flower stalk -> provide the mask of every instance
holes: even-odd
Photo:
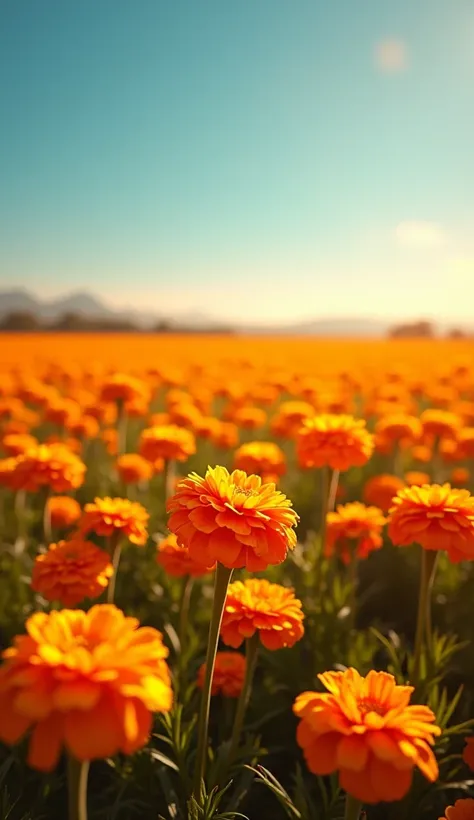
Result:
[[[362,807],[362,803],[350,795],[348,793],[346,796],[344,820],[359,820],[361,813]]]
[[[421,664],[423,655],[426,650],[431,650],[432,640],[431,601],[431,595],[435,576],[438,553],[433,551],[422,549],[421,556],[420,581],[417,620],[415,640],[412,680],[414,686],[418,686],[420,682]]]
[[[245,675],[242,689],[238,701],[234,721],[227,763],[229,767],[233,764],[238,748],[244,723],[244,719],[250,698],[253,681],[257,662],[259,639],[259,634],[257,630],[252,637],[246,640],[246,664]]]
[[[117,576],[121,557],[122,547],[119,534],[115,533],[109,538],[109,550],[108,550],[112,560],[113,570],[113,574],[110,579],[107,591],[107,603],[111,604],[114,603],[115,592]]]
[[[198,800],[201,793],[201,785],[205,777],[208,747],[208,736],[211,690],[218,643],[227,591],[233,570],[218,563],[216,568],[213,604],[209,630],[205,669],[204,685],[202,690],[198,723],[198,739],[193,796]]]
[[[69,755],[67,770],[68,792],[68,820],[87,820],[87,788],[89,765],[88,761],[82,762],[78,761],[73,757]]]

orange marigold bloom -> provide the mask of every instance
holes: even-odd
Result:
[[[239,442],[239,431],[237,425],[232,422],[217,420],[217,423],[211,432],[210,438],[212,443],[217,447],[224,450],[235,448]]]
[[[388,414],[377,421],[375,428],[375,432],[387,440],[389,440],[392,445],[397,442],[403,442],[404,444],[411,443],[421,438],[423,430],[421,422],[417,417],[402,413]]]
[[[328,558],[336,553],[346,565],[353,560],[353,553],[360,559],[365,559],[373,551],[381,548],[383,544],[382,531],[386,521],[381,509],[374,506],[366,506],[357,501],[343,505],[339,505],[336,511],[327,514],[327,529],[325,549],[325,554]]]
[[[304,634],[302,605],[300,600],[296,598],[293,589],[261,579],[250,578],[244,581],[237,581],[229,585],[221,627],[221,636],[224,643],[235,648],[239,647],[245,639],[251,638],[257,631],[261,642],[267,649],[274,650],[286,647],[292,647]]]
[[[106,402],[131,402],[138,399],[139,400],[147,397],[148,393],[147,385],[141,380],[127,374],[119,373],[115,373],[104,381],[101,392],[101,401]]]
[[[272,418],[270,426],[273,435],[288,438],[293,438],[306,418],[313,416],[315,411],[313,406],[309,403],[301,401],[287,401],[280,404],[276,415]]]
[[[456,486],[460,486],[465,485],[469,482],[470,478],[470,472],[468,468],[462,467],[452,468],[450,479],[451,477],[451,483]]]
[[[177,538],[175,534],[172,534],[162,539],[158,545],[156,560],[159,565],[161,565],[170,576],[179,578],[186,576],[199,577],[212,571],[215,567],[215,563],[209,566],[205,566],[201,563],[198,563],[190,557],[188,548],[178,545]]]
[[[234,454],[234,467],[250,474],[257,474],[261,476],[273,476],[277,478],[286,472],[286,460],[285,455],[279,446],[275,442],[256,441],[242,444]]]
[[[14,491],[18,489],[15,482],[15,473],[18,457],[12,456],[4,459],[0,459],[0,485]]]
[[[285,559],[288,549],[293,549],[296,543],[296,536],[293,528],[299,519],[289,500],[271,484],[263,484],[260,477],[236,470],[230,474],[224,467],[208,468],[204,479],[194,473],[178,483],[176,494],[167,502],[167,508],[171,515],[168,523],[169,529],[177,535],[178,542],[189,548],[191,559],[208,566],[217,561],[230,568],[245,567],[252,571],[264,570],[268,565],[278,564]]]
[[[301,468],[308,468],[328,466],[334,469],[344,471],[354,466],[362,466],[370,459],[374,446],[374,437],[367,431],[365,420],[358,420],[348,415],[321,414],[305,420],[302,425],[297,435],[297,454]]]
[[[474,820],[474,799],[470,798],[458,799],[453,806],[448,806],[445,810],[445,815],[438,820]]]
[[[429,408],[421,413],[420,419],[423,427],[423,434],[436,437],[455,437],[461,425],[461,419],[454,413],[448,411],[435,408]]]
[[[65,610],[34,614],[26,622],[26,635],[16,636],[13,647],[3,653],[4,663],[0,669],[0,740],[9,745],[17,744],[29,729],[33,729],[29,745],[28,764],[34,768],[50,772],[57,765],[62,746],[79,761],[110,757],[120,752],[131,754],[148,742],[152,724],[152,712],[167,712],[172,706],[172,696],[169,670],[165,660],[168,654],[160,633],[151,627],[140,627],[137,619],[127,616],[113,605],[96,605],[86,613],[80,610]]]
[[[459,446],[460,453],[463,458],[467,458],[471,459],[474,458],[474,427],[466,427],[460,430],[457,438]],[[5,447],[5,441],[4,444]]]
[[[171,424],[186,428],[195,431],[198,429],[202,414],[200,410],[193,404],[191,402],[188,397],[188,401],[171,406],[169,411],[170,421]]]
[[[196,446],[194,434],[186,428],[171,424],[144,429],[141,434],[139,445],[140,454],[146,459],[152,463],[161,458],[167,461],[185,461],[196,452]]]
[[[136,545],[144,545],[148,537],[147,526],[149,518],[149,514],[139,502],[132,502],[125,498],[96,497],[93,503],[86,504],[79,524],[79,531],[84,534],[92,531],[101,536],[109,537],[113,535],[126,537],[132,543]]]
[[[93,416],[89,414],[83,414],[80,419],[68,424],[68,428],[71,434],[81,439],[90,439],[95,438],[99,435],[100,429],[98,420]]]
[[[372,671],[364,678],[352,667],[343,672],[327,672],[317,676],[329,692],[321,693],[307,691],[297,696],[293,709],[301,721],[297,730],[297,742],[302,749],[309,770],[316,775],[327,775],[339,771],[340,786],[356,799],[369,804],[401,800],[411,787],[413,770],[416,765],[431,783],[438,777],[438,766],[431,747],[441,731],[434,723],[435,715],[427,706],[408,704],[414,687],[397,685],[393,676],[385,672]]]
[[[472,736],[465,738],[466,745],[463,751],[463,759],[466,765],[474,772],[474,736]]]
[[[420,486],[430,483],[430,478],[429,474],[421,471],[410,471],[405,474],[406,485],[407,484],[410,486],[415,485]]]
[[[75,499],[69,496],[52,496],[47,501],[48,512],[50,517],[51,525],[54,529],[64,529],[73,525],[79,518],[81,514],[81,506]]]
[[[369,504],[378,507],[386,513],[391,506],[393,498],[399,490],[405,486],[404,481],[396,476],[391,474],[380,474],[369,479],[365,484],[363,492],[364,501]]]
[[[395,545],[406,546],[416,543],[429,550],[446,550],[452,562],[474,559],[474,499],[466,489],[452,489],[449,484],[434,485],[413,486],[402,489],[395,498],[390,513],[388,534]]]
[[[39,445],[27,451],[22,455],[18,456],[14,472],[14,480],[17,487],[32,492],[36,492],[42,487],[49,487],[53,492],[62,493],[80,487],[83,483],[86,470],[86,466],[79,457],[63,444],[56,443],[47,445]]]
[[[117,455],[118,451],[118,433],[116,429],[112,428],[109,428],[102,431],[101,437],[104,442],[108,455]]]
[[[47,552],[36,556],[32,574],[31,588],[49,601],[58,601],[64,606],[75,606],[86,598],[98,598],[107,586],[113,573],[113,567],[108,554],[91,542],[77,537],[68,540],[63,540],[50,545]]]
[[[412,456],[414,460],[422,463],[423,464],[428,464],[431,460],[433,455],[431,448],[425,445],[416,445],[412,450]]]
[[[211,693],[213,696],[221,694],[226,697],[238,698],[242,690],[245,676],[246,666],[246,658],[240,653],[235,652],[219,651],[216,655],[214,672],[212,682]],[[197,684],[200,689],[203,689],[206,665],[202,664],[198,671]]]
[[[72,399],[59,396],[54,398],[46,405],[44,413],[46,420],[61,427],[64,426],[72,425],[80,419],[81,411],[79,404]]]
[[[2,438],[2,446],[7,455],[12,456],[16,456],[21,455],[31,448],[37,447],[39,443],[35,437],[27,433],[9,433]]]
[[[267,415],[264,410],[258,407],[250,406],[245,406],[237,408],[234,412],[232,419],[237,426],[244,429],[254,430],[265,426],[267,419]]]
[[[132,484],[147,481],[153,476],[153,465],[139,454],[130,453],[120,456],[117,460],[116,466],[120,479],[126,484]]]

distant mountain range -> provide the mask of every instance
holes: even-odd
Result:
[[[46,322],[53,322],[68,314],[74,314],[96,320],[114,321],[123,320],[137,326],[140,330],[155,329],[160,323],[164,323],[172,329],[184,328],[198,331],[208,330],[210,332],[221,329],[223,323],[196,311],[185,316],[174,317],[130,309],[113,309],[96,297],[87,292],[79,291],[51,300],[40,300],[25,289],[19,288],[0,292],[0,322],[9,314],[18,312],[29,313]],[[276,326],[267,326],[247,323],[243,320],[229,329],[237,333],[307,335],[333,337],[367,337],[374,338],[386,336],[393,324],[390,320],[369,318],[340,318],[336,317]],[[437,329],[444,333],[456,323],[440,322]],[[471,335],[473,329],[460,325],[459,329]]]

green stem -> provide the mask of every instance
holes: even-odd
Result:
[[[415,687],[420,684],[421,661],[425,648],[431,647],[431,592],[434,580],[437,560],[437,552],[422,549],[421,554],[420,582],[418,603],[418,607],[413,666],[412,682]]]
[[[355,629],[357,601],[358,562],[357,553],[357,545],[353,540],[350,545],[350,560],[349,569],[350,595],[349,599],[350,613],[350,619],[351,629]]]
[[[71,756],[68,756],[68,820],[87,820],[87,786],[89,767],[89,762],[80,762]]]
[[[340,474],[340,470],[333,470],[331,479],[330,484],[328,502],[327,508],[327,512],[331,512],[334,511],[339,480]]]
[[[321,513],[319,539],[319,547],[316,548],[314,563],[315,585],[319,585],[321,578],[321,567],[324,556],[324,551],[326,538],[327,524],[327,519],[329,496],[330,476],[329,467],[325,466],[320,470],[321,482]]]
[[[117,403],[117,455],[120,456],[127,452],[127,415],[123,400],[119,400]]]
[[[122,548],[118,535],[116,533],[110,537],[109,546],[109,550],[112,560],[113,570],[114,570],[107,589],[107,603],[111,604],[114,603],[115,591],[116,583]]]
[[[172,460],[166,460],[164,467],[165,498],[166,502],[174,493],[174,485],[176,473],[175,466],[175,462]]]
[[[178,633],[180,645],[180,662],[183,657],[184,650],[186,645],[186,640],[188,627],[190,604],[194,580],[192,576],[185,576],[180,603],[179,622],[179,633]]]
[[[234,721],[229,752],[227,762],[228,767],[233,764],[241,736],[244,723],[244,719],[250,698],[253,680],[257,662],[259,639],[258,630],[254,635],[246,641],[246,667],[243,685],[238,701]]]
[[[50,544],[52,541],[51,514],[49,504],[50,495],[49,490],[46,493],[45,498],[43,516],[43,535],[45,544]]]
[[[26,544],[28,528],[27,515],[27,495],[25,489],[20,489],[15,493],[14,509],[17,522],[17,537],[15,545],[16,551],[20,551]]]
[[[201,698],[198,725],[198,739],[193,796],[198,800],[201,792],[201,784],[205,777],[208,748],[208,731],[212,682],[220,630],[227,591],[233,570],[225,567],[218,563],[215,572],[215,578],[214,595],[211,618],[209,629],[207,650],[205,666],[205,676]]]
[[[359,820],[362,808],[362,803],[348,794],[346,796],[344,820]]]

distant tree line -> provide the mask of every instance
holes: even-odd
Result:
[[[155,332],[160,333],[215,333],[230,334],[234,332],[231,328],[223,327],[195,328],[183,326],[171,322],[161,321],[151,328],[143,328],[124,318],[100,317],[92,317],[77,313],[68,312],[53,320],[42,319],[35,314],[27,311],[12,311],[4,316],[0,323],[0,332],[85,332],[100,333],[104,332],[119,333]]]
[[[391,338],[401,339],[406,338],[425,338],[427,339],[434,338],[438,335],[435,327],[430,321],[420,320],[420,321],[398,325],[391,328],[388,335]],[[466,338],[467,334],[460,329],[454,328],[447,333],[448,338],[458,339],[462,338]]]

